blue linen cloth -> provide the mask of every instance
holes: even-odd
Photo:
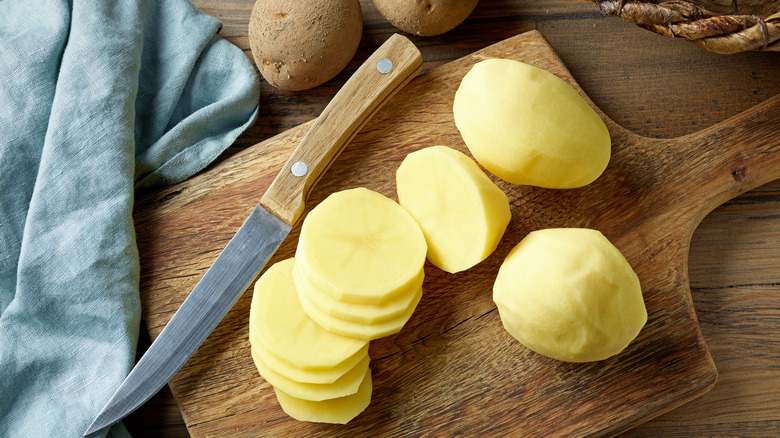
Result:
[[[0,437],[80,437],[133,366],[139,324],[139,264],[132,218],[134,190],[182,181],[206,166],[254,122],[258,112],[259,85],[255,69],[242,51],[217,35],[221,22],[198,11],[186,0],[0,0]],[[110,430],[109,436],[127,436],[121,423]]]

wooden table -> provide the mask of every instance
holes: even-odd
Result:
[[[723,120],[780,93],[780,53],[747,53],[727,56],[713,54],[684,41],[663,38],[613,17],[603,17],[590,1],[514,0],[482,0],[468,20],[454,30],[438,37],[412,38],[423,54],[425,71],[517,34],[536,28],[546,37],[590,98],[614,121],[642,136],[668,138],[694,132]],[[672,437],[711,436],[780,436],[780,179],[742,195],[711,212],[698,227],[692,240],[689,261],[690,285],[701,328],[720,374],[717,385],[706,395],[625,433],[629,437],[659,436]],[[259,120],[226,152],[225,157],[316,117],[356,67],[396,29],[380,16],[370,0],[362,0],[364,31],[358,53],[342,74],[321,87],[298,93],[278,91],[263,81]],[[166,388],[124,422],[134,436],[184,437],[189,435],[170,391]],[[243,49],[251,59],[246,31],[252,0],[213,1],[193,0],[194,5],[225,23],[221,35]],[[148,336],[143,332],[139,353],[149,345]]]

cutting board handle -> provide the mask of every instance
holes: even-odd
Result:
[[[305,201],[311,189],[330,165],[370,118],[399,90],[422,70],[422,55],[413,43],[400,34],[394,34],[360,66],[322,112],[261,199],[260,203],[290,225],[294,225],[303,213]]]
[[[678,208],[691,208],[696,223],[714,208],[743,193],[780,177],[780,94],[758,105],[706,129],[672,140],[677,148],[675,165],[671,175],[665,175],[669,180],[679,182],[667,193],[661,193],[666,197],[674,197],[679,200]]]
[[[731,174],[735,181],[748,185],[748,189],[764,184],[780,177],[780,94],[713,127],[712,134],[715,138],[722,136],[729,141],[723,142],[733,144],[731,152],[734,165]]]

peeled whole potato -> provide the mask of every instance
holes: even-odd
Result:
[[[638,277],[619,250],[597,230],[578,228],[540,229],[530,233],[511,251],[501,266],[494,285],[493,296],[505,329],[525,346],[542,355],[566,362],[587,362],[603,360],[619,353],[636,337],[647,321],[647,313]]]
[[[607,167],[611,152],[611,138],[604,122],[594,110],[570,85],[551,73],[518,61],[507,59],[489,59],[476,63],[462,80],[454,98],[453,111],[455,123],[471,153],[482,166],[495,175],[509,183],[560,189],[581,187],[595,181]]]
[[[477,0],[373,0],[374,4],[385,19],[402,31],[419,36],[433,36],[445,33],[462,23],[471,13],[479,1]]]
[[[262,76],[273,86],[284,90],[299,91],[315,87],[331,79],[344,69],[356,52],[362,35],[363,20],[359,0],[313,0],[292,2],[283,0],[256,0],[249,21],[249,41],[254,60]]]

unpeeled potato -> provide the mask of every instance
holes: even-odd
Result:
[[[374,4],[379,11],[389,22],[402,31],[419,36],[433,36],[445,33],[462,23],[471,13],[479,0],[418,0],[414,1],[404,0],[374,0]]]
[[[297,91],[308,89],[322,84],[340,73],[353,57],[361,40],[363,23],[359,0],[313,0],[292,2],[283,0],[256,0],[249,21],[249,43],[256,64],[263,77],[273,86],[284,90]]]

